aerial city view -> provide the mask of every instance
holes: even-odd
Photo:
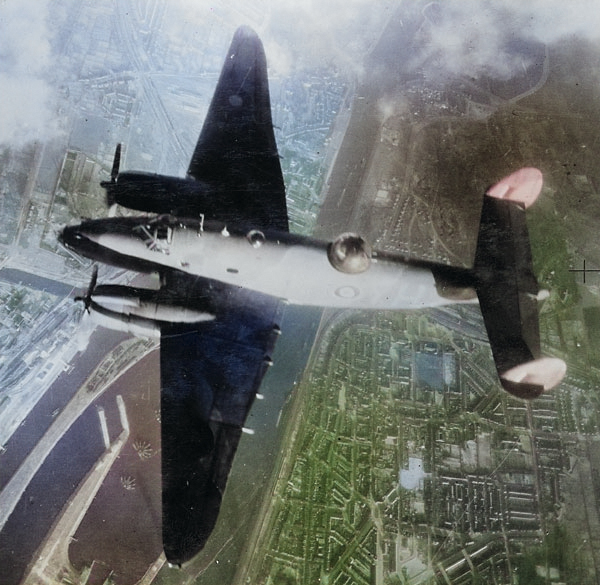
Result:
[[[349,584],[404,585],[600,583],[600,255],[597,234],[600,211],[600,10],[587,0],[576,10],[557,0],[523,6],[510,0],[484,2],[406,0],[305,2],[149,0],[8,0],[0,4],[0,78],[4,92],[0,105],[0,584]],[[168,445],[161,387],[177,342],[153,337],[100,326],[90,310],[96,285],[161,288],[159,278],[95,262],[67,246],[64,228],[89,219],[142,215],[106,201],[118,157],[121,169],[185,177],[224,63],[240,56],[226,53],[239,26],[252,27],[265,49],[272,119],[292,233],[328,241],[355,231],[380,252],[468,269],[474,262],[484,193],[493,183],[523,167],[539,168],[545,181],[538,201],[526,212],[534,271],[546,299],[538,302],[542,354],[567,362],[563,382],[531,401],[511,396],[500,383],[482,313],[476,302],[405,311],[364,310],[278,304],[277,344],[260,372],[265,377],[226,463],[215,523],[200,553],[180,563],[164,543],[161,459]]]

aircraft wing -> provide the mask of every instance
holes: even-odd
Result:
[[[215,525],[228,476],[246,418],[268,366],[279,330],[280,303],[272,298],[242,289],[199,278],[190,289],[200,293],[216,318],[212,321],[195,324],[163,325],[161,333],[161,403],[163,510],[163,543],[167,560],[175,565],[191,559],[204,545]],[[180,275],[177,283],[170,282],[170,286],[184,286],[188,276]]]
[[[251,222],[264,228],[287,231],[288,223],[285,190],[272,122],[266,60],[262,44],[255,32],[247,27],[241,27],[236,32],[233,39],[188,169],[189,176],[212,185],[217,185],[228,211],[235,210],[238,222]],[[229,217],[220,217],[218,213],[210,217],[227,221]]]

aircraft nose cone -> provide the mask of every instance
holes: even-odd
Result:
[[[63,229],[60,233],[58,237],[59,241],[65,246],[72,249],[76,249],[78,245],[84,238],[82,234],[79,226],[68,226]]]

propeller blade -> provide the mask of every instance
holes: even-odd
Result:
[[[114,183],[116,182],[119,172],[120,165],[121,151],[121,143],[118,143],[116,147],[111,174],[111,182]]]
[[[97,265],[94,265],[91,280],[86,292],[85,296],[78,296],[73,299],[77,302],[82,301],[84,304],[85,309],[89,314],[90,310],[90,305],[92,300],[92,296],[96,286],[98,273],[98,269]]]
[[[86,295],[86,297],[91,297],[95,289],[97,281],[98,273],[98,266],[94,264],[93,268],[92,277]]]
[[[110,177],[110,181],[103,181],[99,184],[106,190],[107,207],[111,207],[116,201],[115,195],[112,188],[116,185],[119,173],[121,157],[121,143],[118,143],[116,147]]]

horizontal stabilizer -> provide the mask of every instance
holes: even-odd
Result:
[[[562,360],[555,358],[542,358],[540,346],[538,308],[538,284],[533,272],[530,244],[525,215],[525,206],[535,200],[539,191],[538,177],[535,169],[523,169],[500,182],[490,190],[484,200],[474,268],[475,286],[499,377],[505,389],[517,397],[530,399],[555,386],[561,381],[567,368]]]

